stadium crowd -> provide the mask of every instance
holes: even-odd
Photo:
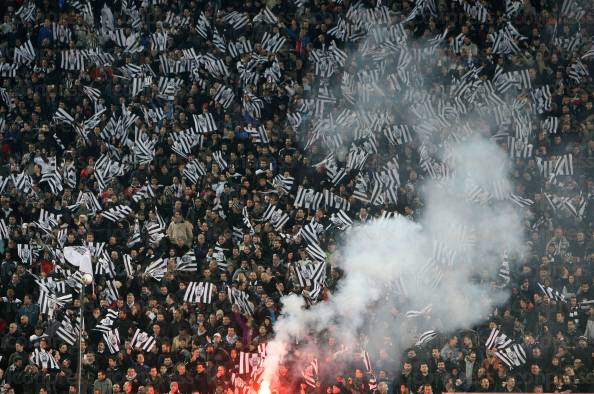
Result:
[[[320,141],[311,143],[324,86],[340,86],[343,70],[355,73],[365,63],[357,56],[356,23],[345,29],[353,0],[217,0],[4,1],[0,5],[0,298],[0,393],[78,393],[79,360],[82,393],[213,393],[250,392],[237,383],[240,374],[241,352],[259,353],[274,335],[275,323],[282,313],[282,296],[292,292],[305,295],[309,303],[325,302],[340,281],[340,238],[343,229],[395,212],[414,220],[424,211],[420,185],[431,175],[422,164],[418,137],[397,144],[379,143],[362,167],[337,180]],[[400,24],[412,43],[447,33],[430,63],[437,84],[427,90],[436,95],[455,77],[482,66],[482,81],[495,79],[499,71],[521,75],[501,96],[525,100],[536,87],[550,86],[543,111],[526,112],[529,128],[500,137],[496,126],[489,134],[513,160],[514,193],[533,202],[524,206],[527,255],[510,257],[499,276],[481,280],[509,289],[510,297],[475,328],[435,338],[396,355],[389,338],[381,349],[369,349],[370,369],[354,354],[347,362],[330,330],[321,337],[325,351],[318,356],[320,371],[313,385],[287,364],[279,369],[280,393],[428,393],[463,391],[482,392],[594,392],[594,99],[593,6],[591,2],[546,0],[500,1],[360,1],[361,7],[388,9],[389,26]],[[357,178],[398,156],[398,184],[391,198],[362,197]],[[510,369],[484,344],[494,326],[520,342],[528,355],[525,363]],[[93,256],[93,284],[85,287],[58,251],[69,246],[88,246]],[[512,38],[519,48],[496,53],[491,35],[509,22],[523,38]],[[347,57],[325,76],[318,53],[336,45]],[[307,262],[323,269],[323,281],[313,283],[298,270]],[[310,223],[316,225],[319,250],[299,231]],[[199,285],[201,290],[189,298],[188,286]],[[82,299],[83,329],[77,319]],[[299,192],[313,189],[306,199]],[[46,349],[54,361],[43,359]]]

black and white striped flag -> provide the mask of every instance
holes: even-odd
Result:
[[[85,62],[83,54],[81,50],[75,49],[70,49],[66,50],[60,50],[60,68],[65,70],[74,71],[81,71],[85,69]]]
[[[195,159],[187,163],[183,171],[183,176],[187,178],[191,183],[195,184],[199,182],[200,178],[206,175],[206,169],[204,165],[196,159]]]
[[[0,64],[0,76],[7,78],[12,78],[16,77],[17,71],[19,67],[19,64],[1,63]]]
[[[177,258],[176,270],[183,272],[197,272],[198,268],[197,260],[193,251],[192,250]]]
[[[205,113],[200,115],[193,115],[193,119],[195,127],[196,132],[201,133],[214,132],[217,130],[217,126],[213,116],[211,113]]]
[[[269,144],[269,139],[267,130],[262,126],[260,126],[256,129],[252,128],[245,129],[252,138],[252,141],[256,144]]]
[[[196,31],[204,40],[208,40],[208,33],[210,29],[210,23],[205,15],[203,11],[202,10],[199,17],[195,27]]]
[[[138,329],[135,332],[131,341],[131,347],[137,349],[141,349],[145,352],[150,352],[152,348],[156,345],[156,341],[154,337],[149,335],[145,332]]]
[[[105,280],[106,286],[104,290],[105,298],[110,302],[115,302],[119,297],[119,291],[115,280],[111,279],[111,280]]]
[[[315,210],[319,209],[322,204],[324,200],[324,195],[311,189],[306,189],[299,185],[297,192],[294,202],[295,207],[308,209]]]
[[[339,210],[338,212],[332,213],[329,219],[330,219],[331,225],[340,230],[343,231],[352,226],[353,225],[353,221],[344,210]]]
[[[512,344],[512,345],[503,349],[498,349],[495,354],[508,368],[512,369],[515,367],[519,367],[525,364],[527,359],[525,351],[520,344]]]
[[[157,32],[150,35],[150,41],[151,51],[162,52],[166,51],[167,49],[168,32],[163,32],[159,33]]]
[[[280,231],[289,220],[290,216],[285,212],[281,209],[273,205],[269,205],[264,212],[260,220],[264,222],[269,221],[275,229],[275,231]]]
[[[541,127],[545,130],[550,134],[556,134],[559,128],[559,118],[557,117],[549,116],[544,119],[541,123]]]
[[[138,77],[132,78],[131,91],[131,97],[133,97],[137,96],[140,92],[146,88],[151,86],[152,82],[152,77],[150,76],[144,76],[142,77]]]
[[[552,97],[549,85],[545,85],[535,89],[530,92],[533,102],[535,110],[538,114],[543,114],[543,113],[551,110],[552,101]]]
[[[115,322],[118,317],[118,311],[115,309],[108,309],[105,316],[100,321],[93,329],[94,330],[99,331],[105,333],[109,332],[113,327],[113,323]]]
[[[265,32],[262,38],[261,43],[262,48],[267,51],[271,53],[276,53],[284,46],[286,42],[286,38],[277,33],[273,35],[269,32]]]
[[[226,170],[228,165],[226,160],[225,159],[222,151],[219,150],[217,151],[212,152],[212,156],[214,160],[219,166],[222,172]]]
[[[540,283],[538,283],[538,285],[542,292],[549,297],[549,299],[556,301],[562,302],[566,302],[564,295],[562,294],[558,291],[550,287],[546,287]]]
[[[70,43],[72,37],[72,33],[70,29],[66,26],[59,24],[55,22],[52,22],[51,30],[53,39],[58,42],[66,44]]]
[[[508,146],[510,157],[515,158],[520,158],[527,159],[533,156],[533,145],[529,143],[527,139],[517,138],[510,136],[508,139]]]
[[[149,264],[145,271],[145,275],[152,277],[157,280],[161,280],[164,276],[166,272],[167,268],[167,261],[161,258],[159,258]]]
[[[232,58],[238,58],[241,54],[249,53],[253,51],[253,46],[250,40],[244,40],[243,41],[231,42],[227,45],[227,50],[229,54]]]
[[[193,303],[199,303],[210,304],[212,301],[212,294],[215,287],[212,283],[206,282],[189,282],[187,287],[183,298],[184,302]]]
[[[262,363],[263,359],[259,353],[240,352],[239,357],[239,366],[238,373],[241,375],[250,375],[260,367]]]
[[[18,255],[22,262],[30,266],[32,262],[33,256],[31,246],[27,244],[17,244],[17,251]]]
[[[262,10],[254,17],[252,21],[255,22],[260,22],[269,24],[273,24],[273,25],[278,23],[278,19],[270,9],[270,8],[266,7]]]
[[[221,84],[220,84],[214,95],[214,100],[221,104],[225,109],[229,108],[233,102],[235,98],[235,94],[234,94],[232,89]]]
[[[8,228],[4,219],[0,219],[0,239],[9,239],[10,237],[10,233],[9,228]]]
[[[23,3],[15,13],[15,15],[19,17],[23,22],[34,22],[36,17],[37,9],[36,5],[34,1],[28,1]]]
[[[224,22],[231,25],[234,30],[239,30],[246,26],[249,21],[249,16],[245,13],[240,13],[236,11],[232,11],[223,17]]]
[[[277,190],[279,189],[287,193],[288,193],[292,190],[295,180],[295,178],[291,176],[286,176],[279,174],[278,174],[274,177],[273,182],[276,188],[277,186]]]
[[[119,205],[108,210],[100,213],[106,219],[112,222],[116,223],[121,221],[125,219],[129,215],[133,212],[132,208],[126,205]]]
[[[513,343],[513,340],[509,338],[503,333],[498,330],[499,329],[493,328],[485,344],[487,349],[505,349]]]
[[[23,44],[19,47],[16,47],[14,51],[14,58],[13,62],[23,64],[29,65],[35,61],[36,53],[32,44],[30,40],[29,40]]]
[[[55,370],[59,370],[60,368],[59,364],[56,361],[53,355],[48,351],[44,349],[42,350],[36,348],[31,355],[29,360],[33,364],[37,365],[40,369]]]
[[[433,330],[428,330],[430,331],[423,332],[419,337],[415,345],[418,346],[423,346],[429,343],[438,336],[437,332]]]
[[[561,15],[568,18],[577,20],[578,21],[582,19],[586,12],[577,0],[564,0],[561,7]]]
[[[73,346],[76,342],[80,334],[78,333],[80,332],[78,324],[74,326],[71,322],[69,318],[65,317],[61,322],[56,332],[56,334],[62,341],[66,343],[70,346]]]
[[[105,276],[112,279],[116,277],[115,270],[115,266],[109,255],[105,252],[104,254],[97,259],[95,266],[94,274],[100,276]]]
[[[120,349],[120,341],[119,332],[117,329],[113,329],[103,333],[103,340],[105,343],[107,347],[110,354],[115,354],[119,353]]]
[[[323,284],[326,278],[326,272],[327,264],[324,262],[317,262],[315,263],[309,262],[304,263],[306,264],[298,263],[294,264],[295,271],[300,287],[305,288],[312,286],[315,282]]]
[[[227,292],[228,298],[231,304],[237,304],[242,314],[253,315],[255,310],[253,303],[249,301],[249,297],[247,293],[238,289],[231,287],[227,287]]]

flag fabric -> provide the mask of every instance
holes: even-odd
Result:
[[[265,7],[265,8],[253,18],[253,22],[259,22],[271,24],[276,24],[278,23],[278,19],[270,9],[271,8]]]
[[[418,311],[414,310],[407,311],[405,315],[407,319],[409,319],[421,317],[426,316],[430,316],[432,309],[432,305],[427,305],[426,307],[421,310]]]
[[[128,206],[124,205],[119,205],[106,211],[101,212],[101,215],[108,220],[112,222],[116,223],[121,221],[133,212],[132,208]]]
[[[31,249],[31,246],[26,244],[17,244],[17,253],[22,262],[28,265],[31,265],[33,257],[33,253]]]
[[[167,260],[160,258],[149,264],[145,270],[145,275],[149,276],[157,280],[161,280],[164,276],[167,268]]]
[[[429,343],[438,336],[437,332],[433,330],[428,330],[430,331],[423,332],[419,337],[415,345],[417,346],[421,346],[421,347]]]
[[[546,295],[552,300],[558,301],[561,302],[566,302],[564,295],[558,291],[550,287],[546,286],[546,287],[540,283],[538,283],[538,285],[542,292]]]
[[[363,351],[362,354],[363,361],[367,372],[370,373],[372,372],[371,362],[369,357],[369,353],[367,351]]]
[[[242,314],[253,315],[254,311],[254,307],[253,302],[249,301],[249,297],[247,293],[241,290],[231,287],[227,287],[227,292],[228,298],[231,304],[237,304]]]
[[[63,251],[65,260],[75,267],[76,267],[83,273],[87,273],[93,275],[93,270],[91,262],[91,253],[87,247],[79,246],[65,247]]]
[[[319,209],[324,200],[324,195],[311,189],[306,189],[299,185],[297,192],[294,202],[294,206],[299,208],[300,207],[308,209],[315,210]]]
[[[115,354],[119,353],[120,349],[120,339],[119,332],[117,329],[115,329],[103,333],[103,340],[105,343],[110,354]]]
[[[238,373],[241,375],[250,375],[254,372],[261,366],[263,359],[259,353],[240,352],[239,357],[239,364]]]
[[[176,270],[184,272],[197,272],[198,268],[197,260],[193,251],[189,251],[182,256],[177,258]]]
[[[314,263],[308,262],[310,263],[300,264],[296,263],[294,266],[295,271],[300,287],[305,288],[313,285],[313,283],[318,283],[323,284],[326,278],[326,262],[320,262]]]
[[[106,299],[110,302],[115,302],[119,297],[119,291],[115,280],[111,279],[105,281],[106,286],[105,287],[104,292]]]
[[[314,359],[306,364],[304,368],[301,373],[304,380],[305,384],[311,388],[316,388],[318,379],[318,359]]]
[[[215,287],[212,283],[204,282],[190,282],[187,287],[185,293],[183,297],[184,302],[193,303],[201,303],[210,304],[212,301],[212,295]]]
[[[30,362],[34,364],[43,369],[52,370],[59,370],[60,368],[59,364],[56,361],[53,355],[49,351],[36,348],[33,352],[30,357]]]
[[[155,338],[149,335],[145,332],[140,330],[141,329],[136,329],[136,330],[131,341],[131,347],[137,349],[141,350],[145,352],[150,352],[152,348],[157,344]]]
[[[519,367],[526,363],[527,357],[524,349],[521,345],[516,343],[499,330],[495,328],[493,328],[485,344],[488,349],[495,349],[495,354],[508,368],[512,369],[515,367]]]
[[[508,338],[505,334],[494,328],[491,332],[485,344],[487,349],[503,349],[509,346],[513,342],[512,339]]]
[[[525,364],[527,359],[525,351],[521,345],[517,344],[514,344],[506,348],[497,350],[495,354],[508,368],[512,369],[515,367],[519,367]]]
[[[99,331],[103,333],[107,333],[112,330],[113,324],[116,320],[118,316],[118,311],[115,309],[108,309],[105,315],[93,329],[94,330]]]
[[[273,205],[269,205],[264,212],[260,221],[265,222],[269,221],[275,229],[277,231],[281,230],[290,219],[290,216],[280,208]]]
[[[59,338],[70,346],[73,346],[77,341],[80,334],[79,327],[72,324],[69,318],[64,318],[61,322],[56,332],[56,334]]]

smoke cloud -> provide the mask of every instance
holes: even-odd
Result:
[[[522,244],[521,218],[509,202],[496,202],[478,203],[470,201],[466,193],[470,184],[488,191],[493,183],[510,188],[505,172],[501,170],[507,159],[504,153],[491,142],[476,138],[452,146],[449,164],[453,174],[449,177],[425,182],[422,191],[427,206],[417,223],[402,216],[353,227],[348,232],[340,248],[341,258],[339,264],[345,275],[330,300],[305,309],[302,297],[294,295],[283,298],[284,314],[275,326],[276,337],[269,345],[265,368],[265,379],[273,377],[278,361],[287,355],[295,341],[320,333],[333,326],[332,335],[341,343],[354,344],[362,334],[369,339],[368,348],[380,348],[385,337],[401,337],[400,350],[414,344],[414,336],[419,330],[409,333],[398,331],[406,319],[402,310],[394,314],[393,306],[417,311],[431,304],[430,328],[445,334],[481,322],[494,306],[505,301],[507,293],[498,289],[493,283],[505,252],[521,252]],[[397,292],[393,286],[398,283],[404,284],[405,292]],[[318,343],[310,352],[321,353],[321,349]],[[438,253],[443,248],[443,256]]]
[[[319,339],[324,333],[347,345],[346,353],[354,354],[364,349],[373,350],[389,347],[398,354],[415,343],[419,334],[430,329],[443,334],[470,327],[485,320],[492,309],[506,300],[509,294],[497,285],[496,280],[504,255],[522,253],[523,235],[519,210],[508,198],[513,189],[508,174],[510,165],[506,152],[488,138],[490,122],[483,112],[467,108],[459,112],[455,104],[440,103],[440,115],[430,111],[426,100],[417,100],[420,104],[390,108],[411,98],[438,95],[439,89],[438,51],[420,57],[426,68],[422,74],[411,60],[410,50],[403,37],[392,65],[382,61],[382,75],[404,75],[401,69],[408,68],[410,78],[424,79],[427,83],[408,86],[408,98],[404,98],[395,88],[383,87],[375,99],[367,97],[355,105],[359,118],[372,118],[389,108],[391,122],[413,125],[428,132],[417,134],[416,148],[421,160],[430,170],[423,180],[409,186],[418,188],[424,205],[413,221],[403,215],[351,227],[343,236],[339,249],[338,265],[344,276],[328,300],[306,308],[302,296],[292,295],[282,298],[283,314],[275,325],[275,338],[268,346],[264,369],[264,381],[274,383],[279,361],[289,358],[299,358],[302,363],[307,359],[327,353],[329,349]],[[360,52],[352,57],[357,69],[377,69],[378,61],[366,59]],[[416,318],[406,318],[406,311],[418,311],[430,306],[431,312]],[[350,145],[331,147],[341,162]],[[332,364],[322,366],[332,370]]]

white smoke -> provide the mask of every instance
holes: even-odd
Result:
[[[340,267],[345,273],[338,289],[327,302],[318,303],[309,309],[304,308],[302,297],[294,295],[283,298],[284,313],[275,326],[276,337],[269,345],[265,368],[265,379],[270,379],[275,372],[278,361],[284,357],[296,340],[321,332],[330,326],[335,326],[334,334],[341,343],[353,343],[362,331],[372,342],[368,346],[378,346],[385,336],[396,336],[404,333],[373,331],[386,327],[396,327],[393,315],[386,309],[375,313],[372,328],[366,323],[370,315],[369,308],[378,304],[388,306],[398,304],[417,310],[432,304],[431,321],[442,334],[470,326],[485,319],[493,306],[506,300],[507,294],[495,288],[491,280],[495,278],[505,252],[521,251],[522,235],[520,216],[508,201],[471,202],[466,195],[470,186],[477,186],[489,191],[494,183],[509,191],[510,187],[505,171],[506,156],[495,144],[481,139],[471,139],[451,147],[448,163],[452,171],[452,177],[425,181],[422,192],[426,203],[423,214],[416,223],[404,217],[379,221],[351,228],[341,249]],[[432,258],[441,244],[450,253],[455,253],[453,258]],[[390,290],[400,278],[406,288],[406,296]],[[409,336],[402,345],[407,346],[414,344],[414,339]],[[481,281],[475,277],[486,274],[490,279]]]
[[[383,79],[373,84],[375,96],[361,95],[364,99],[352,106],[358,120],[325,132],[339,132],[343,146],[332,146],[327,149],[341,163],[353,146],[346,142],[357,138],[346,131],[357,127],[365,133],[387,112],[387,126],[403,124],[417,127],[415,144],[426,178],[409,187],[417,188],[424,205],[413,221],[403,216],[353,227],[345,234],[339,249],[338,265],[345,275],[327,301],[306,308],[302,296],[292,295],[282,298],[283,314],[275,325],[275,338],[268,346],[263,379],[272,383],[280,361],[294,353],[296,340],[301,344],[328,331],[340,342],[352,346],[351,354],[366,349],[380,349],[388,341],[398,352],[414,344],[419,333],[431,329],[446,334],[484,321],[494,306],[504,302],[509,295],[496,284],[497,274],[505,254],[522,253],[523,235],[520,214],[508,197],[513,189],[508,179],[509,165],[506,153],[489,139],[489,103],[484,97],[488,91],[473,90],[482,83],[478,75],[468,75],[468,94],[462,98],[444,91],[455,84],[439,81],[444,74],[438,69],[440,49],[425,51],[414,61],[407,37],[391,29],[373,26],[380,41],[368,37],[353,56],[349,72],[343,74],[342,93],[354,97],[356,91],[367,89],[359,70],[379,70]],[[430,318],[407,320],[405,311],[420,310],[431,305]],[[319,343],[304,345],[306,353],[322,354],[326,349]],[[381,47],[381,37],[398,37],[391,40],[397,49]],[[384,159],[389,148],[379,146]],[[336,114],[344,108],[336,108]]]

